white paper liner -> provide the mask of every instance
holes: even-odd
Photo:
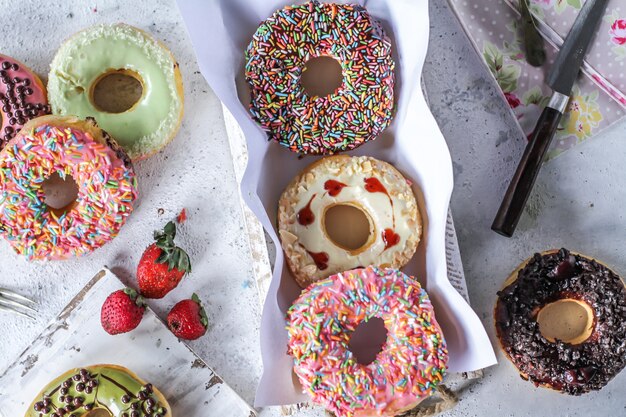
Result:
[[[396,68],[396,115],[390,128],[379,138],[349,153],[353,155],[369,155],[391,163],[413,182],[424,223],[424,233],[416,255],[404,269],[406,273],[416,276],[425,286],[434,304],[437,318],[443,329],[450,355],[449,372],[464,372],[484,368],[496,363],[495,354],[484,328],[475,313],[448,280],[446,264],[445,235],[448,206],[453,185],[451,160],[446,143],[425,101],[420,86],[421,72],[428,45],[428,2],[424,0],[360,0],[361,4],[382,23],[392,41]],[[259,219],[276,245],[280,247],[275,222],[279,197],[291,178],[317,158],[311,156],[302,159],[274,142],[268,143],[266,134],[251,118],[248,111],[247,88],[243,79],[244,52],[259,24],[279,8],[301,1],[269,0],[178,0],[179,7],[188,29],[202,73],[214,91],[241,126],[247,140],[249,162],[240,186],[244,200]],[[272,280],[264,307],[261,323],[261,342],[264,370],[257,392],[255,406],[282,405],[308,400],[292,377],[293,361],[286,351],[285,313],[300,291],[285,263],[282,251],[278,251]]]

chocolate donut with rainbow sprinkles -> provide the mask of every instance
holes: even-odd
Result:
[[[322,3],[314,0],[301,5],[289,6],[277,11],[259,26],[245,53],[245,78],[251,90],[250,111],[254,120],[267,132],[267,137],[294,152],[305,154],[330,154],[353,149],[379,136],[391,122],[394,104],[394,62],[391,55],[391,43],[380,24],[361,5]],[[339,62],[341,83],[331,94],[320,96],[310,94],[303,86],[302,79],[309,61],[320,57],[329,57]]]

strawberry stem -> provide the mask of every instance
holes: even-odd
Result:
[[[131,300],[135,302],[135,304],[139,307],[145,307],[146,303],[144,298],[140,295],[139,295],[135,289],[129,287],[125,287],[127,288],[124,288],[123,292],[128,295]]]
[[[170,271],[175,268],[186,273],[191,272],[191,265],[189,256],[183,249],[175,245],[174,240],[176,233],[176,227],[175,222],[171,221],[167,223],[162,231],[155,231],[154,236],[156,242],[156,246],[162,250],[162,254],[157,259],[157,263],[167,264]]]
[[[207,328],[208,326],[208,318],[205,310],[200,299],[196,293],[193,293],[191,299],[198,304],[200,310],[199,312],[200,316],[200,320],[204,327]]]

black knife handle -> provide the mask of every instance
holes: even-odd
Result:
[[[557,128],[562,115],[560,111],[550,107],[545,107],[537,123],[532,136],[525,150],[491,227],[492,230],[507,237],[511,237],[515,230],[540,169],[546,153]]]

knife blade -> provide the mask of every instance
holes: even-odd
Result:
[[[492,230],[506,237],[512,237],[514,233],[529,196],[539,172],[547,151],[568,103],[572,89],[577,77],[585,55],[604,13],[608,0],[587,0],[580,11],[559,52],[556,59],[549,72],[546,82],[552,88],[553,93],[547,105],[542,112],[503,199],[491,227]]]

